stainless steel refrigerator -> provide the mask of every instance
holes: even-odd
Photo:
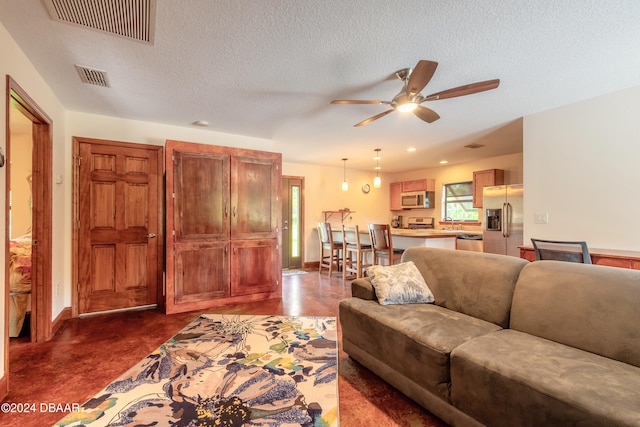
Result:
[[[484,187],[483,192],[484,225],[483,230],[483,252],[502,254],[520,257],[519,247],[523,244],[523,184],[507,185]]]

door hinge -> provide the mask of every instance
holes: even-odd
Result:
[[[81,164],[82,157],[80,156],[78,156],[76,157],[77,161],[77,166],[80,166]]]
[[[175,193],[172,193],[172,198],[175,199],[176,198]]]
[[[80,284],[78,281],[77,286],[77,291],[79,294],[80,290]]]

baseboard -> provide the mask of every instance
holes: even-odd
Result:
[[[307,270],[311,270],[315,269],[315,270],[319,269],[319,261],[316,261],[312,262],[304,262],[303,267],[303,269]]]
[[[7,375],[5,371],[5,375],[0,378],[0,401],[4,401],[4,400],[8,395],[8,384]]]
[[[54,320],[52,323],[51,334],[52,338],[56,333],[61,328],[65,321],[71,319],[72,315],[72,312],[70,307],[65,307],[60,313]]]

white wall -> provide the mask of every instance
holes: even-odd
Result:
[[[304,199],[305,207],[304,212],[305,216],[304,233],[305,242],[304,253],[304,262],[319,261],[319,241],[316,228],[317,222],[324,221],[323,211],[336,210],[348,208],[353,212],[345,220],[345,225],[356,225],[366,230],[367,224],[371,222],[390,222],[391,216],[389,209],[389,182],[385,175],[381,174],[382,184],[381,188],[373,188],[373,179],[376,174],[372,171],[361,171],[349,169],[348,164],[346,173],[349,186],[347,193],[341,190],[344,174],[343,165],[332,167],[284,162],[283,167],[283,175],[300,176],[305,177]],[[333,227],[339,227],[341,221],[337,215],[329,219]],[[367,182],[371,188],[370,193],[364,194],[361,190],[361,186]]]
[[[5,75],[10,75],[22,89],[26,91],[34,101],[49,117],[53,123],[53,170],[54,176],[64,170],[65,160],[65,136],[64,132],[65,112],[60,102],[41,77],[30,62],[7,32],[4,26],[0,23],[0,73],[3,81],[2,86],[6,89]],[[52,197],[53,205],[52,232],[53,236],[52,279],[54,285],[63,280],[65,263],[69,262],[63,251],[65,236],[68,230],[68,225],[65,221],[64,213],[67,208],[64,204],[65,196],[64,187],[54,185]],[[6,198],[6,168],[1,168],[0,173],[0,225],[5,224]],[[0,146],[6,152],[7,142],[4,130],[6,126],[6,101],[3,97],[0,107],[0,137]],[[4,359],[0,362],[0,377],[5,375],[4,369],[5,321],[4,316],[0,316],[0,358]],[[5,242],[5,230],[4,225],[0,227],[0,241]],[[5,278],[5,263],[0,262],[0,277]],[[5,307],[5,292],[0,292],[0,307]],[[6,259],[6,249],[2,244],[2,259]],[[57,299],[54,292],[55,305],[62,306],[61,301]],[[54,308],[53,315],[57,315],[59,311]]]
[[[637,228],[640,211],[640,199],[638,191],[640,187],[640,122],[638,113],[640,102],[640,86],[525,117],[524,125],[524,179],[525,189],[524,208],[525,212],[524,221],[525,243],[532,237],[565,240],[586,240],[589,246],[593,248],[640,251]],[[534,224],[534,213],[548,213],[549,224]]]

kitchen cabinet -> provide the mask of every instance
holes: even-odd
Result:
[[[428,191],[431,192],[435,191],[435,179],[419,179],[413,180],[390,183],[390,210],[402,210],[401,197],[401,193],[406,192]]]
[[[402,192],[427,191],[426,190],[426,179],[420,179],[416,180],[404,181],[402,183]]]
[[[280,279],[281,275],[280,231],[281,207],[279,197],[281,186],[281,154],[175,141],[167,141],[165,156],[166,166],[166,221],[169,238],[166,257],[166,312],[173,313],[196,310],[238,302],[281,297]]]
[[[416,180],[402,181],[402,192],[427,191],[435,191],[435,179],[418,179]]]
[[[483,188],[486,186],[504,185],[504,170],[496,169],[488,169],[490,170],[474,171],[473,174],[473,208],[483,208]]]
[[[601,249],[589,248],[592,264],[620,268],[640,270],[640,252],[636,251],[629,251],[605,249]],[[535,259],[535,252],[533,246],[519,246],[520,252],[520,258],[533,262]]]
[[[390,184],[390,210],[402,210],[401,201],[402,186],[402,182],[395,182]]]

